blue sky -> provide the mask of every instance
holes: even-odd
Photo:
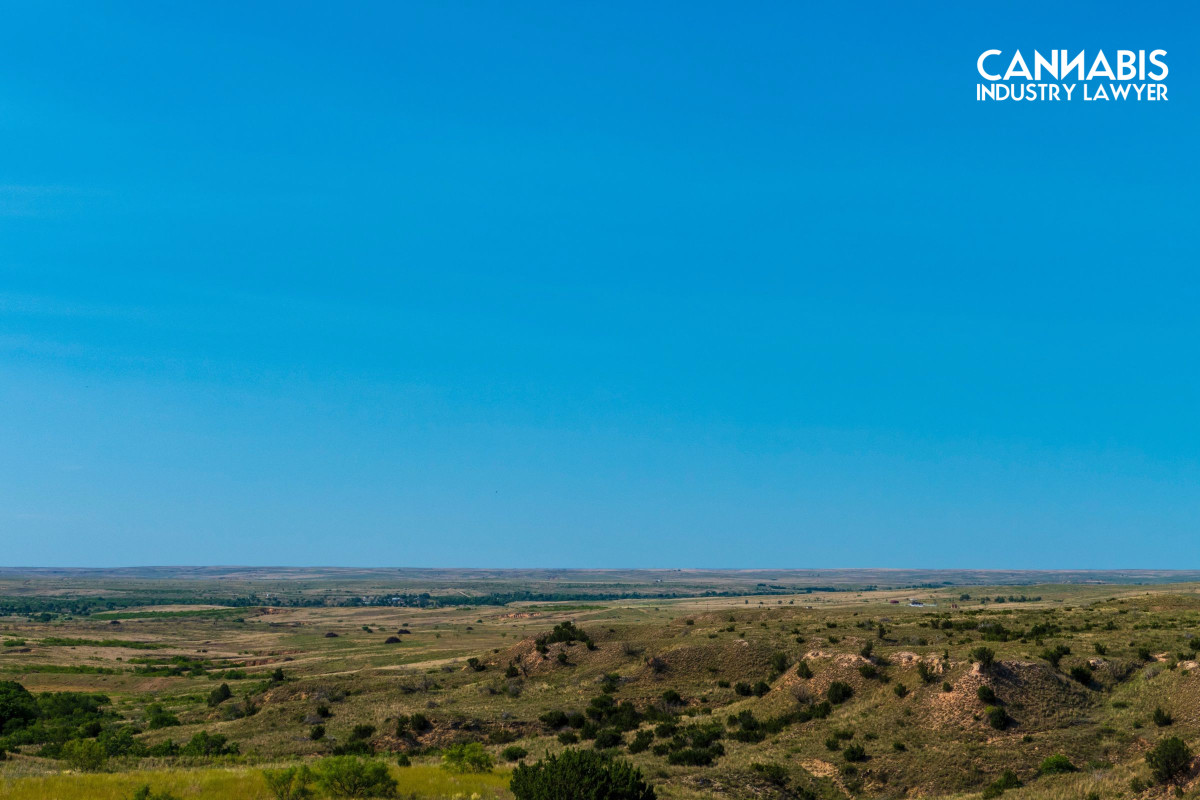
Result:
[[[0,565],[86,565],[217,563],[483,566],[1197,568],[1200,510],[1200,345],[1194,7],[1179,2],[1136,14],[1125,4],[863,4],[329,3],[47,4],[6,6],[0,46]],[[982,104],[974,102],[975,58],[983,49],[1167,49],[1169,103]]]

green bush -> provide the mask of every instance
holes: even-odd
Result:
[[[788,783],[789,777],[787,769],[780,764],[772,763],[752,763],[751,768],[768,782],[776,786],[783,787]]]
[[[995,653],[991,648],[984,646],[979,646],[970,651],[969,655],[972,660],[978,662],[982,670],[986,671],[991,668],[994,663],[995,657]]]
[[[1155,724],[1160,727],[1170,726],[1173,722],[1173,717],[1167,712],[1160,707],[1155,707],[1153,714],[1153,720]]]
[[[640,753],[648,749],[652,743],[655,735],[649,730],[641,730],[635,736],[628,746],[628,750],[632,754]]]
[[[836,705],[844,702],[850,698],[853,694],[853,688],[848,684],[841,681],[833,681],[827,689],[827,698],[829,702]]]
[[[595,738],[594,747],[598,749],[606,749],[621,746],[623,743],[623,737],[620,731],[613,728],[606,728],[599,731]]]
[[[982,797],[986,800],[999,797],[1005,790],[1019,788],[1022,784],[1015,772],[1011,770],[1005,770],[1000,777],[986,786],[982,793]]]
[[[643,778],[639,770],[623,760],[613,759],[595,751],[568,750],[532,765],[520,765],[514,770],[510,784],[515,800],[581,800],[580,789],[586,786],[586,800],[656,800],[655,791]]]
[[[1071,763],[1067,756],[1060,754],[1055,754],[1044,759],[1040,764],[1038,773],[1044,775],[1070,773],[1076,771],[1077,768]]]
[[[479,742],[453,744],[445,750],[442,758],[442,768],[457,772],[473,772],[477,773],[488,772],[494,767],[494,759]]]
[[[223,683],[210,693],[207,699],[207,705],[214,708],[232,697],[232,693],[228,684]]]
[[[61,753],[62,758],[74,769],[80,771],[96,771],[102,769],[106,764],[108,755],[103,746],[93,739],[77,739],[68,741],[62,746]]]
[[[1191,752],[1185,742],[1179,737],[1169,737],[1162,740],[1146,754],[1146,760],[1156,781],[1160,783],[1166,783],[1186,770],[1190,764]]]
[[[263,769],[262,775],[269,791],[276,800],[306,800],[312,797],[312,772],[305,766],[296,766],[282,769]]]
[[[799,678],[810,679],[813,675],[811,668],[807,661],[803,660],[798,662],[796,671]]]
[[[147,723],[147,727],[152,730],[167,727],[177,726],[181,724],[177,717],[164,709],[162,705],[158,703],[151,703],[146,707]]]
[[[501,758],[508,762],[519,761],[528,755],[528,750],[522,746],[516,745],[510,745],[501,751]]]
[[[862,744],[854,743],[846,746],[843,752],[843,756],[847,762],[858,762],[865,761],[867,757],[865,749]]]
[[[381,762],[366,760],[351,756],[335,756],[319,760],[314,769],[318,786],[333,797],[363,798],[368,797],[391,797],[395,795],[397,784],[390,774],[386,765]]]
[[[1071,678],[1084,685],[1090,685],[1093,679],[1093,673],[1091,668],[1086,665],[1075,665],[1068,671]]]
[[[980,701],[989,705],[994,704],[998,701],[993,688],[987,685],[980,685],[977,690],[977,695]]]
[[[1004,708],[999,706],[989,706],[984,710],[989,723],[994,729],[1002,730],[1009,724],[1010,719]]]

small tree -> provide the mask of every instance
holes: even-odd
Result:
[[[827,689],[827,698],[830,703],[836,705],[846,701],[853,695],[853,690],[850,685],[842,681],[833,681]]]
[[[1160,727],[1170,726],[1173,722],[1173,717],[1167,712],[1160,707],[1155,707],[1153,714],[1153,720],[1155,724]]]
[[[1043,775],[1060,774],[1073,772],[1077,769],[1064,754],[1055,754],[1044,759],[1040,764],[1038,772]]]
[[[391,797],[395,795],[397,784],[390,774],[386,765],[377,761],[367,761],[351,756],[334,756],[320,760],[316,766],[317,783],[325,791],[334,797],[362,798],[367,797]]]
[[[994,663],[995,657],[995,653],[991,648],[984,646],[979,646],[970,651],[969,655],[971,659],[979,663],[982,670],[986,671],[990,669]]]
[[[215,707],[232,697],[232,693],[227,683],[223,683],[209,694],[207,701],[208,706]]]
[[[107,761],[107,754],[104,748],[97,741],[90,739],[77,740],[67,741],[62,748],[62,756],[73,769],[81,771],[96,771],[102,769]]]
[[[586,787],[588,800],[656,800],[655,790],[643,779],[640,771],[624,760],[610,758],[598,752],[569,749],[531,765],[520,765],[514,770],[510,784],[515,800],[579,800],[581,787]]]
[[[524,759],[528,754],[528,750],[520,745],[511,745],[501,750],[501,757],[506,761],[512,762]]]
[[[1004,708],[999,706],[988,706],[984,711],[990,725],[997,730],[1002,730],[1009,724],[1010,719]]]
[[[459,772],[488,772],[494,767],[494,759],[479,742],[453,744],[447,748],[442,757],[442,765],[444,769]]]
[[[1191,759],[1191,751],[1181,738],[1172,736],[1162,740],[1146,754],[1146,760],[1156,781],[1166,783],[1183,773],[1189,766]]]
[[[312,797],[312,774],[306,765],[280,769],[266,769],[262,771],[263,779],[272,795],[277,800],[306,800]]]

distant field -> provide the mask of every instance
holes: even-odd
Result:
[[[128,798],[142,784],[182,798],[266,798],[260,767],[292,763],[316,764],[335,751],[364,753],[389,765],[407,798],[508,797],[505,748],[523,748],[526,763],[568,747],[603,747],[637,765],[663,798],[976,796],[1010,768],[1023,785],[1001,791],[1013,798],[1129,798],[1133,781],[1150,782],[1145,751],[1172,734],[1200,751],[1200,585],[1123,572],[1117,582],[1041,583],[978,585],[943,585],[944,573],[903,573],[899,587],[865,571],[817,575],[804,587],[797,575],[689,572],[670,585],[677,596],[647,597],[660,573],[576,573],[529,571],[530,586],[496,571],[457,577],[443,570],[405,577],[405,588],[429,590],[422,607],[362,604],[367,583],[382,593],[395,592],[376,571],[352,571],[356,595],[334,573],[274,571],[260,584],[242,572],[214,575],[29,573],[1,577],[0,677],[34,693],[72,692],[73,717],[46,717],[37,731],[0,737],[10,756],[0,764],[0,798]],[[581,594],[618,595],[613,599],[462,604],[462,591],[542,591],[548,579]],[[484,775],[459,775],[440,768],[445,747],[479,741],[496,762]],[[103,757],[89,766],[70,759],[71,741],[97,743]],[[1042,762],[1060,754],[1075,771],[1046,775]],[[245,605],[213,608],[217,594]],[[579,634],[547,639],[563,623]],[[224,755],[213,749],[212,736],[224,737]],[[414,766],[395,766],[403,753]],[[992,653],[984,667],[979,647]]]

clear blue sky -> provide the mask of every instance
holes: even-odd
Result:
[[[0,563],[8,565],[335,564],[392,566],[1017,567],[1200,567],[1200,310],[1195,5],[952,3],[393,3],[7,4],[0,29]],[[974,102],[975,58],[984,48],[1168,49],[1167,104],[982,104]]]

